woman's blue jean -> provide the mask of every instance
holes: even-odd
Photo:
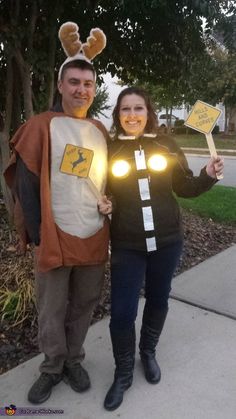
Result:
[[[146,304],[150,305],[153,309],[162,310],[168,308],[168,300],[171,289],[171,281],[180,258],[182,251],[183,243],[180,241],[149,253],[143,251],[120,249],[113,249],[111,257],[111,315],[110,328],[115,331],[124,330],[128,330],[132,328],[136,319],[138,308],[139,297],[142,286],[144,286],[145,292]]]

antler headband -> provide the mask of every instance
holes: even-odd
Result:
[[[77,59],[84,60],[90,63],[92,59],[96,57],[105,48],[106,44],[106,37],[104,33],[101,29],[97,28],[91,29],[90,34],[85,44],[80,41],[79,28],[77,24],[73,22],[67,22],[62,24],[59,30],[58,35],[61,42],[63,48],[68,58],[64,62],[60,68],[58,76],[59,80],[61,77],[61,72],[64,65],[68,62],[73,61]]]

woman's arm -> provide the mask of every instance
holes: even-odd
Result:
[[[217,181],[217,176],[222,175],[224,166],[223,157],[211,158],[208,162],[206,166],[200,172],[199,176],[193,176],[191,170],[184,168],[178,159],[177,160],[175,167],[173,171],[172,184],[173,189],[176,194],[181,197],[194,197],[198,196],[202,193],[212,188],[212,187]]]

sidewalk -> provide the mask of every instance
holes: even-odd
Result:
[[[203,148],[185,147],[181,147],[185,154],[201,156],[199,155],[208,156],[209,156],[210,153],[208,148]],[[236,158],[236,150],[234,149],[218,149],[217,147],[217,153],[222,156],[227,157]]]
[[[64,414],[49,415],[54,418],[83,419],[105,419],[109,418],[134,419],[235,419],[236,404],[236,259],[236,244],[230,248],[174,278],[169,314],[158,348],[158,357],[162,370],[162,381],[156,385],[150,385],[145,381],[137,352],[133,386],[125,394],[124,401],[118,410],[106,412],[103,407],[104,397],[113,379],[113,361],[107,318],[90,327],[85,346],[86,354],[84,365],[89,372],[92,384],[91,390],[83,394],[76,393],[62,382],[54,388],[51,398],[39,408],[48,409],[64,409]],[[27,403],[27,391],[38,375],[38,366],[42,357],[41,355],[0,376],[0,409],[13,404],[17,407],[38,408]],[[138,342],[141,317],[144,300],[141,298],[137,326],[137,340]],[[35,418],[34,414],[20,417]]]

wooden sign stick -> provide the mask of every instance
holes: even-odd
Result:
[[[205,134],[211,157],[217,158],[217,153],[214,142],[213,138],[212,133],[207,133],[209,134]],[[218,180],[223,179],[223,174],[218,176],[217,177]]]

